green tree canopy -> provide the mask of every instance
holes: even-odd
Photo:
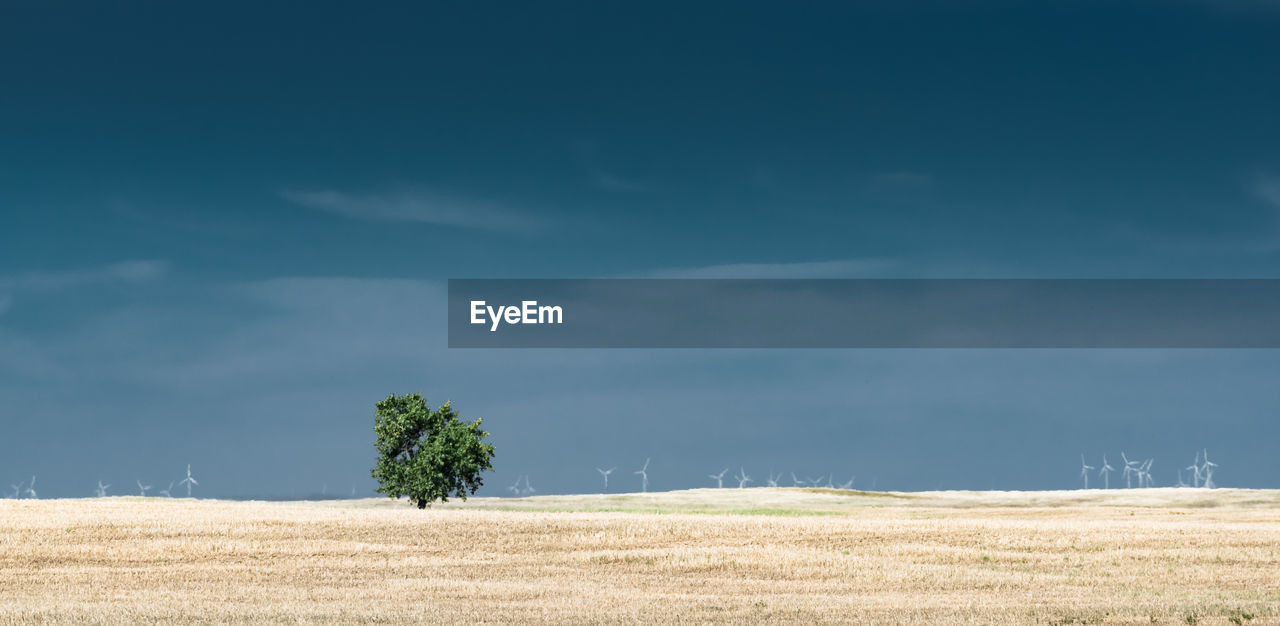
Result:
[[[371,475],[379,482],[378,492],[393,498],[407,497],[421,509],[438,499],[444,503],[451,496],[465,499],[484,483],[480,472],[493,470],[494,446],[482,440],[490,434],[480,429],[481,419],[463,423],[449,401],[432,411],[422,396],[416,393],[402,396],[392,394],[376,405],[375,424],[377,461]]]

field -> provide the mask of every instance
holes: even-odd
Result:
[[[387,500],[275,503],[120,497],[97,500],[0,500],[0,623],[521,622],[814,622],[1023,624],[1080,623],[1280,624],[1280,491],[1166,489],[1019,493],[1001,492],[874,493],[816,489],[725,489],[608,496],[552,496],[517,499],[477,499],[421,510]]]

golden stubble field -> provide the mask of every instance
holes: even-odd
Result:
[[[725,489],[649,494],[474,500],[423,511],[388,501],[273,503],[144,498],[0,501],[0,623],[529,622],[582,623],[616,622],[955,623],[992,624],[1079,623],[1280,624],[1280,495],[1271,491],[1141,490],[1108,492],[875,494],[798,489]]]

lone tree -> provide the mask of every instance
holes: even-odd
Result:
[[[376,405],[375,424],[377,461],[371,475],[380,483],[376,491],[393,498],[408,496],[421,510],[437,499],[445,502],[450,495],[466,500],[469,491],[472,495],[483,483],[481,472],[493,470],[494,446],[482,440],[490,434],[480,429],[481,419],[463,423],[448,402],[431,411],[422,395],[414,393],[402,396],[391,395]]]

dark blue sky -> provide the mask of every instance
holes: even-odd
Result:
[[[41,495],[89,495],[96,481],[166,483],[193,462],[205,496],[369,490],[372,403],[391,392],[422,391],[434,402],[451,397],[466,417],[485,416],[498,447],[496,487],[526,472],[542,492],[592,489],[597,465],[636,466],[651,455],[655,490],[707,484],[705,473],[742,464],[758,479],[771,469],[852,474],[881,488],[1059,488],[1074,485],[1079,453],[1156,457],[1155,480],[1168,485],[1198,447],[1212,448],[1223,485],[1276,486],[1280,356],[1270,351],[451,351],[445,348],[443,280],[452,277],[744,276],[956,277],[1280,277],[1280,11],[1271,2],[1060,3],[805,3],[801,7],[736,2],[440,6],[225,3],[216,6],[7,3],[0,10],[0,472],[6,484],[40,474]]]

